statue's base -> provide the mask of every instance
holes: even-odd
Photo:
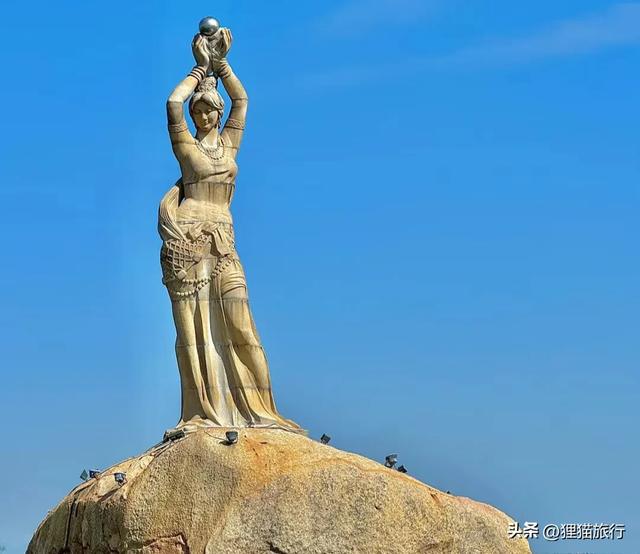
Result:
[[[408,476],[367,459],[323,445],[298,434],[280,430],[238,429],[238,442],[230,445],[221,427],[188,432],[185,437],[161,443],[139,457],[128,459],[74,489],[43,521],[29,545],[28,553],[149,553],[262,554],[425,553],[531,553],[525,539],[508,539],[509,518],[494,508],[464,498],[442,493]]]
[[[187,422],[181,423],[175,427],[166,430],[163,437],[163,442],[177,438],[182,438],[187,435],[202,430],[212,430],[218,432],[225,433],[228,431],[233,431],[237,432],[254,429],[259,430],[280,430],[299,434],[304,436],[308,436],[308,431],[299,427],[286,427],[275,424],[253,424],[248,426],[236,427],[224,427],[216,424],[208,420],[202,419],[195,419]]]

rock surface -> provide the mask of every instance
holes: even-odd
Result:
[[[28,554],[78,553],[331,554],[357,553],[361,554],[530,553],[527,541],[508,539],[508,517],[490,506],[440,492],[414,479],[357,455],[347,453],[286,431],[249,429],[241,430],[239,444],[227,445],[224,441],[224,429],[207,429],[155,448],[138,457],[124,461],[74,489],[43,521],[29,545]],[[126,483],[120,487],[115,481],[114,472],[126,472]]]

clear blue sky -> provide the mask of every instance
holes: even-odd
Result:
[[[251,108],[234,205],[239,250],[247,271],[255,316],[271,362],[277,404],[282,412],[309,429],[312,436],[329,433],[335,446],[379,460],[395,451],[414,476],[441,489],[493,504],[518,519],[548,523],[625,522],[629,537],[614,544],[532,543],[536,552],[640,553],[639,463],[640,263],[638,259],[640,158],[640,2],[589,0],[518,2],[503,0],[350,0],[315,2],[191,1],[34,2],[6,4],[0,26],[2,81],[2,336],[0,540],[11,554],[23,551],[39,520],[76,484],[82,468],[103,468],[156,442],[179,416],[179,386],[169,301],[161,282],[156,217],[158,200],[179,175],[165,131],[164,99],[193,65],[189,45],[200,17],[214,14],[235,32],[230,60],[250,93]]]

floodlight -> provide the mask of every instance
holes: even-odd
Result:
[[[238,441],[238,432],[236,431],[227,431],[225,434],[226,438],[226,442],[228,445],[232,445],[237,443]]]
[[[398,467],[397,470],[398,471],[401,473],[407,473],[407,470],[404,465],[402,465]]]
[[[81,480],[86,481],[88,480],[89,476],[89,475],[86,469],[83,469],[82,473],[80,475]]]
[[[166,431],[163,438],[163,442],[175,441],[184,438],[186,435],[184,429],[175,429],[168,431]]]
[[[393,468],[396,464],[398,455],[396,454],[391,454],[387,456],[386,456],[384,465],[388,468]]]
[[[120,472],[118,472],[114,474],[114,478],[117,484],[121,486],[125,484],[126,482],[126,473]]]
[[[323,434],[320,438],[320,442],[325,445],[329,443],[331,439],[331,437],[325,434]]]

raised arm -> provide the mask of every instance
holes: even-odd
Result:
[[[248,97],[245,89],[241,82],[233,71],[226,58],[226,54],[231,46],[232,40],[230,29],[223,28],[218,32],[221,33],[220,42],[220,49],[224,54],[221,58],[212,60],[214,73],[218,75],[231,101],[231,107],[229,115],[222,132],[223,139],[228,146],[233,149],[234,157],[239,148],[245,126],[248,104]]]
[[[183,142],[193,142],[193,138],[188,128],[184,114],[184,104],[189,98],[199,83],[203,80],[207,73],[209,65],[209,55],[205,41],[201,35],[195,35],[192,45],[193,53],[197,64],[191,71],[188,76],[179,83],[167,100],[167,117],[170,137],[175,150],[176,145]]]
[[[235,155],[239,149],[245,125],[248,106],[248,96],[241,82],[235,74],[230,66],[225,60],[220,76],[224,87],[231,100],[231,107],[229,115],[222,132],[223,137],[233,150]]]

